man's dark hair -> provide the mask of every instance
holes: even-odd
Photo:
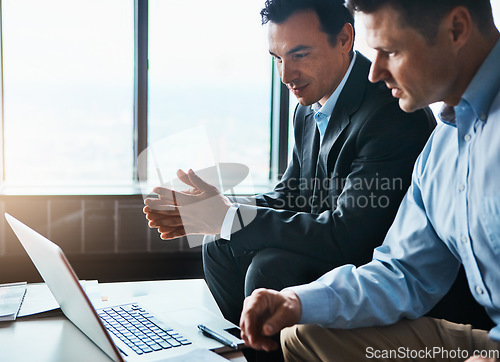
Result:
[[[346,23],[350,23],[354,27],[354,21],[353,12],[344,5],[345,0],[267,0],[263,8],[260,13],[262,18],[262,25],[272,22],[277,24],[285,22],[289,17],[297,12],[311,10],[316,12],[320,22],[321,30],[329,35],[329,40],[332,45],[336,45],[338,35],[342,28]]]
[[[468,9],[474,22],[483,34],[488,34],[494,25],[490,0],[349,0],[348,7],[352,10],[368,13],[372,13],[377,11],[383,7],[389,6],[397,12],[400,17],[399,21],[401,26],[407,26],[419,32],[430,44],[435,43],[440,22],[451,10],[458,6],[463,6]]]

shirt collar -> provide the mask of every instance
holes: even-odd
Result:
[[[330,117],[346,82],[351,72],[357,56],[357,52],[354,52],[354,56],[351,60],[349,67],[342,80],[332,94],[328,99],[323,106],[318,102],[314,103],[311,107],[314,112],[318,112],[319,111],[324,114],[328,117]]]
[[[498,40],[490,53],[482,64],[470,83],[462,97],[460,104],[455,109],[457,115],[459,114],[461,109],[468,106],[472,109],[475,114],[476,118],[486,122],[491,105],[500,88],[500,70],[498,66],[498,63],[500,59],[500,40]],[[444,117],[440,113],[440,117],[443,122],[454,125],[453,121]]]

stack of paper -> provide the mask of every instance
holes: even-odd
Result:
[[[17,315],[22,303],[27,287],[27,282],[19,282],[21,283],[0,284],[0,321],[12,321],[16,319]]]
[[[29,284],[26,294],[26,296],[18,313],[17,318],[38,316],[41,317],[51,316],[60,313],[59,306],[48,287],[45,283],[35,283],[33,284]],[[92,304],[96,305],[101,302],[101,298],[98,280],[80,280],[80,283],[87,294]],[[48,312],[58,310],[53,313]]]

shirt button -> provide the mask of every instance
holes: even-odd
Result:
[[[468,133],[467,135],[464,136],[464,140],[466,141],[470,141],[471,137]]]
[[[465,190],[465,185],[463,184],[459,186],[459,191],[462,192]]]
[[[465,236],[461,236],[461,239],[462,243],[466,244],[468,242],[468,238]]]
[[[485,113],[481,113],[480,115],[480,119],[483,121],[487,120],[485,119],[487,118]]]
[[[479,286],[475,286],[477,287],[475,288],[477,293],[480,295],[484,294],[484,293],[483,289]]]

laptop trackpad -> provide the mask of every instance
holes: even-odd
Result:
[[[220,317],[218,318],[212,313],[206,309],[200,308],[187,308],[173,311],[164,312],[161,314],[165,315],[166,320],[174,321],[178,324],[184,326],[191,326],[201,324],[209,324],[213,325],[215,322],[218,326],[222,326],[226,328],[233,325]]]

